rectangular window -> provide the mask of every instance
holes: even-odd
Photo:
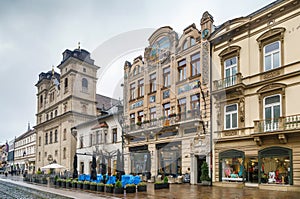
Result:
[[[66,148],[64,146],[63,151],[63,159],[66,159]]]
[[[133,114],[130,114],[130,124],[132,124],[130,125],[135,124],[135,113],[131,113]]]
[[[151,93],[156,91],[156,73],[152,74],[150,76],[150,91]]]
[[[54,138],[54,142],[57,143],[58,141],[58,133],[56,129],[55,131]]]
[[[112,142],[115,143],[117,143],[117,128],[113,128],[115,129],[112,129],[113,137],[112,135],[113,139]]]
[[[135,83],[132,83],[130,86],[130,100],[136,99],[135,98]]]
[[[186,61],[185,59],[179,62],[178,63],[178,72],[179,76],[178,80],[181,81],[185,80],[186,78]]]
[[[236,79],[237,79],[236,75],[237,71],[237,57],[233,57],[224,61],[224,73],[225,83],[225,87],[228,87],[236,84]]]
[[[191,56],[191,76],[195,76],[199,74],[200,74],[200,53],[198,53]]]
[[[144,96],[144,79],[142,79],[138,81],[138,97],[140,97]]]
[[[150,117],[151,125],[155,125],[156,123],[157,116],[156,115],[156,107],[153,107],[149,109],[150,115]]]
[[[279,95],[275,95],[273,96],[269,96],[265,98],[264,99],[264,130],[267,131],[277,130],[279,126],[279,122],[278,120],[281,115],[281,96]]]
[[[193,110],[200,110],[200,94],[194,94],[196,95],[192,95],[190,101],[190,109]]]
[[[224,121],[224,128],[225,130],[229,129],[233,129],[237,128],[238,120],[237,104],[230,104],[232,105],[228,105],[224,107],[224,113],[225,111],[224,117],[225,115],[224,119],[225,123]]]
[[[180,119],[185,119],[186,117],[186,98],[181,98],[183,99],[179,99],[178,102],[178,108],[180,116]]]
[[[169,87],[171,85],[170,72],[170,67],[167,67],[163,69],[163,83],[164,87]]]
[[[49,144],[48,143],[48,133],[46,133],[45,136],[45,145]]]
[[[39,146],[41,146],[41,137],[39,135]]]
[[[168,117],[170,114],[170,103],[165,103],[167,104],[163,104],[163,115],[164,117]]]
[[[264,70],[266,71],[277,68],[280,66],[280,42],[278,41],[271,43],[265,46],[264,47]]]
[[[144,114],[143,111],[139,111],[138,114],[138,119],[137,117],[138,122],[143,122],[143,118]]]

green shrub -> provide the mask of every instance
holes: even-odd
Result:
[[[91,182],[90,185],[97,185],[97,183],[95,182]]]
[[[137,185],[133,184],[127,184],[126,187],[135,187]]]
[[[105,184],[103,183],[97,183],[97,186],[105,186]]]
[[[118,180],[117,180],[115,185],[117,188],[121,188],[122,186],[122,182]]]
[[[163,180],[164,183],[168,183],[168,179],[166,175]]]
[[[83,185],[84,184],[90,184],[90,181],[84,181]]]
[[[136,186],[146,186],[147,184],[145,182],[141,182]]]

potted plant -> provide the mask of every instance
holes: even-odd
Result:
[[[200,178],[202,185],[210,185],[211,180],[208,174],[209,174],[207,162],[203,162],[202,166],[201,167],[201,174]]]
[[[141,126],[142,124],[141,120],[140,122],[139,120],[136,124],[137,126]]]
[[[105,192],[109,193],[113,193],[114,188],[113,185],[114,184],[105,184]]]
[[[66,179],[66,188],[71,188],[72,184],[71,186],[71,179]]]
[[[61,179],[61,187],[66,188],[66,180],[65,179]]]
[[[77,188],[82,189],[83,189],[83,181],[78,181],[77,184]]]
[[[90,185],[90,190],[93,191],[97,191],[97,183],[95,182],[91,182]]]
[[[146,192],[147,190],[147,184],[143,182],[142,182],[138,184],[137,187],[137,191],[140,192]]]
[[[85,190],[89,190],[90,188],[90,182],[88,181],[84,181],[83,184],[83,189]]]
[[[167,176],[165,176],[162,182],[155,182],[154,187],[154,189],[165,189],[163,188],[169,189],[169,185]]]
[[[135,193],[136,191],[136,185],[134,184],[127,184],[126,187],[126,194],[129,193]]]
[[[124,194],[124,188],[122,186],[122,182],[118,180],[117,180],[115,184],[115,186],[114,193],[117,194]]]
[[[97,183],[97,191],[100,192],[104,192],[104,190],[105,184],[103,183]]]
[[[72,188],[77,188],[77,185],[78,181],[76,180],[72,180],[71,182]]]

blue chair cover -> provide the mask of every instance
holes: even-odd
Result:
[[[85,181],[90,181],[91,180],[91,176],[90,175],[86,175],[85,177]]]
[[[106,184],[115,184],[116,182],[116,176],[109,176],[108,180]]]
[[[134,184],[136,185],[140,183],[141,180],[139,176],[134,176],[133,183]]]
[[[78,178],[78,181],[84,181],[85,179],[85,174],[80,174]]]
[[[133,180],[132,175],[122,175],[121,180],[123,187],[127,185],[127,184],[131,184],[131,181],[133,181],[132,178]]]

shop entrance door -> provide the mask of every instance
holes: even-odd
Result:
[[[200,176],[201,178],[201,169],[203,162],[207,161],[206,160],[206,156],[200,156],[202,155],[198,156],[197,161],[197,183],[201,183]]]
[[[248,157],[250,158],[246,158],[247,169],[246,178],[247,176],[247,181],[251,183],[258,183],[258,158],[256,157]]]

